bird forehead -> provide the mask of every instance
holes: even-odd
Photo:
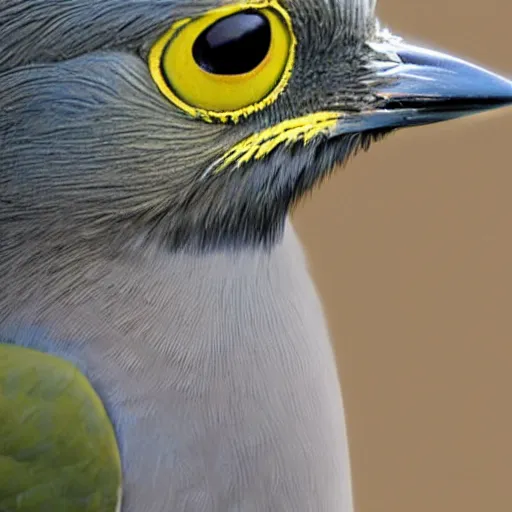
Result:
[[[333,16],[338,21],[345,25],[364,25],[373,19],[375,15],[376,0],[284,0],[284,4],[306,16],[316,13],[320,15]]]
[[[2,36],[0,40],[0,71],[14,68],[24,64],[68,59],[86,53],[103,49],[139,48],[148,44],[175,21],[182,18],[200,16],[210,10],[227,5],[253,5],[260,0],[142,0],[128,2],[124,0],[59,0],[55,1],[41,0],[2,0],[0,4],[0,13]],[[374,14],[375,0],[279,0],[283,7],[288,10],[299,27],[314,24],[319,25],[327,34],[336,26],[341,27],[351,33],[360,34],[362,29],[371,25]],[[321,37],[322,31],[315,30],[316,38]],[[261,0],[263,6],[269,0]]]

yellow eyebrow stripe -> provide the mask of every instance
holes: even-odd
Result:
[[[221,157],[210,165],[203,176],[218,174],[230,167],[236,169],[253,160],[259,160],[265,157],[282,144],[288,145],[302,140],[303,144],[306,145],[318,136],[323,134],[327,134],[336,126],[342,114],[338,112],[320,112],[284,121],[276,125],[254,134],[244,139],[235,145]]]

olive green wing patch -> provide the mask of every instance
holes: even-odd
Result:
[[[74,365],[62,359],[30,349],[0,343],[0,512],[113,512],[118,510],[121,491],[121,467],[119,453],[113,428],[101,401],[87,380]]]

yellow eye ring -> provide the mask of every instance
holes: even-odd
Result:
[[[192,116],[201,118],[205,121],[238,122],[241,117],[245,117],[272,104],[284,90],[290,78],[295,58],[296,42],[290,17],[284,8],[275,0],[265,0],[224,7],[213,10],[198,18],[187,18],[176,22],[151,48],[148,61],[151,74],[161,93],[175,105]],[[198,38],[217,23],[234,15],[250,11],[255,12],[268,23],[270,34],[269,46],[265,56],[254,68],[239,74],[217,74],[204,69],[196,62],[193,52],[194,44]]]

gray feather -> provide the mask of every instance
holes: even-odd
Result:
[[[185,246],[193,249],[226,245],[271,244],[280,236],[288,207],[314,184],[349,156],[347,141],[340,140],[338,150],[332,145],[329,158],[316,150],[316,143],[294,154],[285,151],[274,156],[265,181],[261,179],[256,163],[234,173],[225,173],[205,186],[199,179],[205,169],[235,143],[277,121],[321,110],[356,111],[372,100],[367,79],[368,38],[375,23],[369,2],[289,0],[300,45],[292,81],[275,104],[238,125],[209,125],[190,118],[161,96],[150,76],[145,59],[150,43],[176,19],[213,7],[209,2],[53,0],[8,0],[0,6],[2,37],[0,44],[0,112],[0,162],[0,216],[4,244],[20,230],[45,239],[57,241],[66,239],[76,245],[103,237],[111,248],[142,232],[171,249]],[[279,185],[268,194],[271,182]],[[312,173],[305,181],[303,171]]]
[[[122,452],[125,477],[123,512],[277,512],[351,512],[352,504],[347,443],[337,375],[324,318],[299,245],[286,219],[292,205],[359,148],[367,148],[370,137],[353,134],[328,143],[321,138],[310,143],[278,148],[266,158],[201,181],[206,168],[242,139],[284,120],[324,110],[359,111],[372,101],[367,64],[372,55],[367,43],[375,31],[374,4],[367,0],[286,0],[299,44],[291,82],[273,105],[236,124],[208,124],[191,118],[161,96],[148,71],[147,56],[152,43],[179,18],[198,15],[223,1],[114,0],[3,0],[0,4],[0,300],[0,337],[72,360],[84,371],[104,400],[115,425]]]
[[[344,418],[334,360],[321,307],[309,277],[302,252],[293,232],[289,226],[282,242],[270,253],[250,250],[203,256],[134,250],[116,262],[94,258],[80,268],[62,268],[59,273],[48,273],[44,263],[36,260],[28,267],[18,268],[17,279],[2,280],[0,338],[66,357],[79,365],[105,401],[120,441],[125,481],[122,512],[277,512],[352,512],[352,496]]]

